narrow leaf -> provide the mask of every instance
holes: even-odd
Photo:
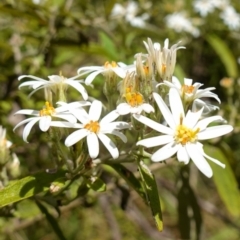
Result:
[[[158,190],[155,178],[154,176],[149,169],[144,163],[143,161],[140,161],[139,165],[139,169],[140,173],[143,183],[145,190],[146,195],[148,200],[148,203],[152,211],[153,216],[155,220],[156,225],[158,230],[161,231],[163,230],[163,224],[161,208],[159,194],[158,195]]]
[[[59,226],[55,218],[49,213],[47,208],[42,204],[38,201],[36,201],[37,206],[38,206],[41,211],[46,217],[46,218],[50,224],[52,228],[60,240],[66,240],[65,236],[64,236],[62,231]]]
[[[207,40],[211,46],[215,51],[221,60],[225,67],[228,75],[230,76],[228,77],[237,77],[238,73],[238,69],[237,62],[232,52],[228,46],[225,41],[221,40],[218,36],[214,35],[208,35],[206,39],[208,39]]]
[[[141,197],[142,198],[143,198],[146,203],[147,201],[146,197],[145,192],[139,180],[135,177],[133,173],[127,169],[127,168],[120,164],[111,164],[113,165],[108,165],[112,168],[126,181],[128,185],[134,189]]]
[[[44,172],[38,173],[34,175],[26,177],[16,181],[11,182],[9,185],[4,188],[0,190],[0,207],[2,207],[13,203],[33,196],[41,192],[45,192],[49,190],[50,187],[52,182],[57,181],[57,179],[65,178],[66,171],[59,171],[56,173],[52,174]]]
[[[213,170],[213,179],[217,188],[219,194],[221,198],[229,212],[233,217],[239,217],[240,215],[240,192],[238,188],[238,184],[235,177],[228,160],[221,150],[219,148],[212,146],[205,146],[204,148],[206,153],[210,156],[218,160],[227,166],[224,169],[214,163],[210,161],[209,162]]]

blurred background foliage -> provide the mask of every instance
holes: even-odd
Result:
[[[204,88],[214,86],[222,102],[220,114],[236,129],[231,135],[209,142],[206,151],[227,165],[225,170],[215,165],[211,165],[214,171],[214,176],[211,180],[200,174],[195,166],[190,166],[191,174],[188,183],[185,177],[186,168],[180,168],[178,164],[154,164],[150,166],[156,177],[162,205],[164,228],[162,233],[157,231],[149,209],[138,195],[126,185],[119,175],[107,166],[103,166],[101,177],[106,184],[108,191],[104,193],[78,188],[81,184],[77,181],[72,184],[69,191],[63,192],[54,199],[50,193],[39,194],[28,199],[0,208],[0,239],[26,240],[46,239],[127,239],[206,239],[211,240],[240,239],[240,195],[239,191],[240,181],[239,93],[240,79],[239,73],[240,51],[240,22],[234,29],[226,25],[220,16],[222,10],[216,9],[204,17],[193,8],[194,0],[148,0],[139,0],[134,2],[108,0],[88,0],[84,1],[70,0],[0,0],[0,125],[7,129],[7,138],[13,142],[12,151],[16,153],[20,161],[20,171],[9,180],[19,179],[34,173],[54,168],[54,157],[45,135],[36,128],[32,130],[29,144],[23,142],[21,132],[13,133],[12,128],[22,119],[13,115],[18,109],[41,109],[44,103],[42,92],[37,92],[34,97],[28,98],[29,91],[19,91],[17,78],[21,75],[34,75],[45,79],[49,76],[61,72],[67,77],[75,76],[78,68],[82,66],[101,66],[107,61],[120,61],[130,65],[134,60],[134,54],[145,51],[143,43],[149,36],[155,42],[163,43],[165,39],[169,38],[171,46],[181,40],[181,45],[186,46],[186,50],[179,50],[175,74],[181,81],[185,77],[204,84]],[[192,29],[177,28],[178,22],[167,24],[167,16],[181,12],[192,25]],[[102,90],[102,79],[100,75],[94,83],[94,88],[88,87],[89,95],[106,102]],[[228,1],[240,14],[240,6],[238,0]],[[79,94],[73,89],[69,99],[78,100]],[[123,6],[116,15],[113,10],[117,3]],[[136,166],[125,164],[130,169],[138,175]],[[129,8],[134,3],[135,11]]]

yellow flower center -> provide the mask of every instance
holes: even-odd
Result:
[[[197,140],[197,133],[201,130],[198,128],[195,130],[189,128],[183,125],[182,126],[182,122],[183,118],[181,116],[180,120],[180,124],[176,127],[175,134],[175,136],[174,137],[176,142],[181,144],[184,145],[189,142],[193,143],[194,142]]]
[[[50,116],[55,113],[55,110],[53,106],[48,102],[45,103],[45,108],[43,108],[43,109],[39,111],[39,115],[42,116]]]
[[[113,68],[117,67],[117,63],[114,61],[111,62],[111,64],[108,60],[106,63],[105,61],[104,67],[108,69],[111,68],[112,68],[115,67]]]
[[[194,86],[190,85],[191,86],[187,85],[182,85],[182,92],[185,93],[189,94],[193,93],[193,92],[195,88]]]
[[[125,96],[127,103],[133,107],[138,106],[142,104],[143,104],[143,100],[144,100],[142,95],[140,93],[128,92],[125,95]]]
[[[84,126],[84,128],[92,132],[97,133],[99,132],[100,128],[100,126],[98,122],[96,121],[92,121],[92,119],[89,123]]]

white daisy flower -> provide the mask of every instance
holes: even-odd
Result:
[[[143,96],[139,93],[130,92],[125,94],[125,98],[127,102],[119,104],[116,109],[119,114],[121,115],[125,115],[130,113],[133,114],[141,114],[142,111],[147,112],[147,113],[154,112],[154,108],[149,104],[144,102]]]
[[[212,170],[206,159],[206,158],[223,167],[225,167],[225,165],[204,153],[203,146],[198,140],[205,140],[210,139],[224,135],[232,131],[233,127],[229,125],[224,125],[207,127],[211,122],[223,120],[221,116],[214,116],[199,120],[203,111],[201,110],[195,113],[190,111],[185,115],[181,99],[176,89],[171,88],[169,93],[170,111],[169,109],[159,94],[153,92],[153,96],[168,126],[165,126],[141,115],[133,115],[136,119],[146,125],[160,133],[162,135],[146,139],[141,140],[136,144],[149,148],[164,145],[164,146],[155,152],[151,157],[152,161],[157,162],[165,160],[173,156],[176,152],[178,161],[188,164],[191,158],[200,171],[208,177],[212,177]]]
[[[211,1],[213,0],[197,0],[193,3],[195,11],[199,13],[202,17],[206,17],[208,14],[213,12],[215,8],[215,6],[213,2],[216,0]]]
[[[165,85],[171,88],[175,88],[178,92],[181,97],[182,101],[190,103],[193,102],[193,106],[194,108],[193,110],[199,109],[199,106],[204,108],[204,112],[207,113],[211,110],[213,109],[217,109],[217,107],[211,105],[206,102],[201,101],[200,98],[213,98],[219,102],[220,104],[221,102],[217,95],[210,91],[215,90],[215,87],[211,87],[204,89],[199,89],[203,84],[197,82],[193,84],[193,80],[192,79],[184,78],[184,84],[182,85],[178,79],[174,76],[172,78],[172,82],[166,81],[164,81],[164,83],[161,83],[156,86]]]
[[[126,76],[126,70],[123,69],[123,63],[119,64],[113,61],[111,63],[107,61],[104,65],[105,66],[90,66],[82,67],[78,69],[78,74],[80,74],[82,75],[90,73],[86,79],[85,78],[85,83],[86,85],[90,85],[96,76],[101,73],[106,76],[106,75],[111,76],[115,74],[120,77],[123,78]]]
[[[178,12],[180,13],[174,13],[166,16],[165,21],[166,19],[166,24],[169,28],[173,29],[177,32],[179,33],[184,31],[190,33],[192,36],[197,37],[201,34],[200,33],[199,29],[193,26],[191,19],[187,18],[183,12]]]
[[[52,90],[54,92],[59,89],[66,90],[68,86],[72,86],[74,88],[79,92],[80,92],[84,100],[87,100],[88,96],[86,89],[80,84],[84,81],[82,80],[76,80],[77,77],[78,79],[81,75],[76,76],[71,78],[66,78],[60,75],[54,75],[48,76],[49,80],[47,80],[31,75],[23,75],[18,78],[18,80],[22,80],[24,78],[31,78],[34,80],[24,82],[19,85],[19,88],[26,86],[28,86],[34,89],[29,95],[30,96],[34,93],[40,89],[44,89],[44,88]]]
[[[73,145],[85,137],[87,138],[87,142],[89,154],[91,158],[96,158],[99,154],[99,139],[104,145],[110,153],[113,158],[118,158],[119,152],[116,146],[110,138],[105,134],[112,134],[119,137],[125,143],[127,140],[126,136],[122,133],[117,130],[125,129],[130,127],[128,123],[124,122],[112,122],[120,115],[115,111],[113,111],[108,114],[99,121],[100,116],[102,111],[102,104],[99,100],[94,100],[91,105],[88,113],[83,109],[72,109],[68,110],[82,123],[75,127],[79,128],[79,129],[68,136],[65,141],[65,145],[68,147]],[[74,127],[77,124],[72,124]]]
[[[220,16],[223,19],[223,23],[224,21],[225,25],[227,25],[230,30],[239,30],[240,28],[240,14],[237,13],[235,9],[231,6],[227,6],[223,11]]]
[[[57,108],[55,108],[48,102],[45,103],[45,108],[39,111],[28,109],[20,110],[15,113],[16,114],[21,114],[32,115],[33,117],[25,119],[19,123],[14,127],[13,131],[22,125],[26,123],[27,123],[23,131],[23,140],[28,143],[27,138],[32,128],[35,123],[39,122],[39,127],[41,131],[46,132],[50,127],[51,126],[55,126],[62,127],[62,126],[61,122],[56,122],[60,124],[58,124],[54,123],[53,118],[60,118],[65,120],[70,123],[75,123],[77,122],[76,118],[70,113],[66,111],[69,109],[69,104],[64,103],[64,105]],[[80,107],[85,106],[90,104],[89,102],[81,101],[76,103],[75,103],[71,106],[74,107]]]

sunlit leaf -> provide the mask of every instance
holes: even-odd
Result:
[[[0,207],[2,207],[13,203],[33,196],[41,192],[45,192],[49,190],[52,182],[57,181],[57,179],[60,179],[65,178],[66,171],[58,171],[57,173],[51,174],[44,172],[38,173],[34,175],[26,177],[22,179],[13,182],[4,188],[0,190]]]
[[[213,179],[215,183],[220,196],[224,203],[230,214],[235,217],[239,217],[240,215],[240,192],[238,188],[238,184],[232,170],[228,160],[227,159],[227,158],[219,148],[212,146],[205,146],[205,152],[210,156],[217,159],[227,166],[224,169],[214,163],[210,161],[209,162],[213,170]]]

